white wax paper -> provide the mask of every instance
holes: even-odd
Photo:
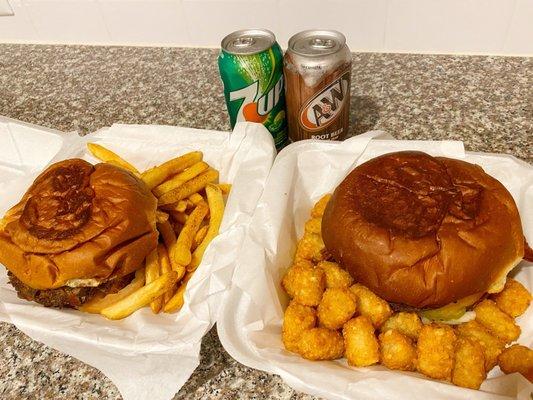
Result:
[[[223,293],[230,284],[235,260],[242,244],[254,209],[261,194],[275,155],[272,137],[261,124],[239,123],[233,133],[164,126],[116,125],[84,137],[74,134],[63,134],[2,118],[0,122],[0,215],[16,203],[39,172],[50,162],[75,157],[97,162],[86,150],[86,143],[92,141],[105,145],[142,170],[189,151],[202,150],[207,162],[220,171],[220,181],[233,183],[233,187],[228,199],[220,233],[207,249],[201,264],[188,284],[185,296],[185,305],[179,313],[154,315],[147,307],[123,320],[109,321],[100,316],[69,310],[51,309],[17,298],[15,291],[8,283],[4,267],[0,272],[0,320],[10,322],[34,339],[75,357],[99,369],[115,383],[125,400],[141,399],[164,400],[172,398],[198,365],[201,340],[215,322]]]
[[[503,376],[498,369],[494,369],[479,391],[461,388],[447,383],[429,379],[418,373],[392,371],[380,366],[365,368],[351,368],[344,360],[315,362],[306,360],[285,350],[281,340],[282,314],[288,303],[288,297],[282,290],[280,282],[291,262],[298,238],[303,235],[304,224],[314,203],[324,194],[332,191],[355,166],[369,159],[385,153],[403,150],[421,150],[430,154],[463,159],[480,165],[509,189],[519,207],[526,237],[533,243],[533,167],[511,156],[465,152],[461,142],[449,141],[390,141],[382,132],[371,132],[341,142],[304,141],[290,145],[279,154],[275,161],[262,196],[258,203],[247,239],[238,259],[232,286],[226,294],[217,324],[220,339],[226,350],[238,361],[248,366],[280,375],[286,383],[298,390],[328,399],[384,400],[389,399],[423,400],[432,399],[529,399],[532,385],[519,374]],[[517,320],[523,331],[519,342],[531,347],[533,339],[533,306]],[[513,274],[532,291],[533,287],[533,268],[527,268],[523,261]]]

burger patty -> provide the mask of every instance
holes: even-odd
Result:
[[[133,274],[123,277],[111,280],[97,287],[71,287],[65,286],[55,289],[51,289],[43,290],[31,288],[18,279],[14,274],[8,272],[9,281],[16,290],[19,298],[39,303],[47,307],[66,308],[77,308],[92,298],[98,293],[114,293],[126,286],[132,279]]]

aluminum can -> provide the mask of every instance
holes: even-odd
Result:
[[[218,60],[219,69],[224,88],[224,94],[232,129],[237,122],[246,121],[261,123],[267,128],[272,135],[277,148],[283,147],[287,140],[287,130],[283,70],[283,53],[272,32],[264,29],[247,29],[234,32],[226,36],[221,43],[221,50]]]
[[[284,69],[288,127],[290,141],[308,139],[343,140],[349,129],[351,65],[352,61],[351,54],[343,34],[332,30],[307,30],[296,34],[290,38],[288,48],[284,57]]]

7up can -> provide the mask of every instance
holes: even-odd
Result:
[[[225,98],[232,128],[237,122],[246,121],[261,123],[268,129],[274,138],[275,144],[278,149],[285,144],[287,137],[283,72],[283,53],[272,32],[262,29],[248,29],[234,32],[225,37],[221,44],[221,52],[218,59],[219,68],[224,87]]]

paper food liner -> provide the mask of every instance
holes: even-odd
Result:
[[[511,398],[530,399],[531,384],[519,374],[504,375],[497,369],[492,371],[479,391],[461,388],[448,383],[429,379],[418,373],[393,371],[381,366],[362,368],[350,368],[344,360],[311,362],[285,350],[281,340],[281,330],[284,310],[288,304],[288,297],[281,288],[281,279],[291,264],[297,241],[303,234],[304,225],[315,202],[324,194],[332,191],[355,166],[384,153],[405,150],[420,150],[436,156],[443,156],[461,159],[481,165],[487,172],[502,182],[512,194],[520,210],[525,235],[533,244],[533,167],[511,156],[465,152],[461,141],[394,141],[381,132],[370,132],[341,142],[304,141],[290,145],[279,154],[274,163],[264,191],[254,214],[249,234],[237,262],[232,288],[227,292],[217,325],[220,339],[225,348],[237,361],[254,368],[280,375],[286,383],[298,390],[329,399],[421,399],[507,399]],[[518,342],[531,347],[533,338],[533,307],[517,320],[523,331]],[[531,291],[533,287],[533,268],[527,268],[523,262],[513,273]]]
[[[77,156],[94,163],[99,162],[86,151],[86,142],[97,142],[116,152],[141,170],[146,169],[189,151],[200,150],[204,152],[204,160],[220,171],[220,181],[233,183],[219,234],[208,247],[201,264],[188,284],[185,296],[185,305],[179,313],[154,315],[147,307],[120,321],[110,321],[100,316],[64,309],[51,309],[17,298],[3,267],[0,273],[0,320],[12,323],[34,339],[96,367],[112,380],[126,400],[135,399],[165,400],[171,398],[187,380],[199,363],[200,341],[216,320],[223,293],[230,285],[235,261],[246,234],[251,217],[262,191],[275,155],[272,137],[262,125],[246,123],[238,124],[233,133],[164,126],[116,125],[81,138],[75,133],[68,134],[3,119],[0,123],[0,215],[17,202],[34,179],[49,163]]]

